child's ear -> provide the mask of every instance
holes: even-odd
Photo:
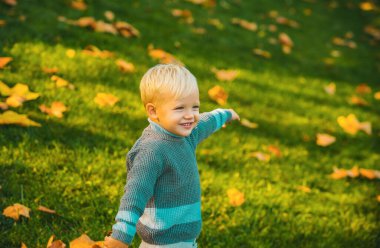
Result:
[[[146,111],[148,115],[151,120],[156,120],[158,119],[156,111],[156,109],[155,105],[151,103],[147,103],[145,107],[146,109]]]

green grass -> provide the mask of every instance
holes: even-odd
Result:
[[[380,180],[353,179],[333,180],[328,177],[334,166],[349,169],[354,166],[378,170],[380,165],[380,107],[371,94],[364,97],[371,106],[357,106],[348,104],[347,99],[354,94],[357,84],[367,83],[374,92],[379,91],[380,53],[378,43],[370,46],[370,37],[363,32],[364,25],[378,22],[378,12],[363,12],[358,7],[360,1],[335,1],[337,8],[328,8],[333,1],[249,1],[233,0],[217,1],[216,8],[206,8],[184,1],[87,1],[88,9],[83,12],[69,8],[69,1],[20,1],[15,8],[0,3],[0,19],[5,20],[7,25],[0,27],[0,56],[9,56],[14,59],[6,69],[0,70],[0,80],[11,86],[19,82],[27,84],[33,92],[41,93],[41,97],[15,110],[42,124],[41,128],[32,127],[0,126],[0,210],[17,202],[32,208],[31,218],[16,222],[0,214],[0,247],[19,247],[22,241],[29,247],[44,247],[52,233],[66,243],[86,232],[93,240],[102,240],[113,224],[125,182],[125,155],[148,123],[139,97],[138,86],[143,73],[158,62],[149,57],[146,47],[150,44],[176,55],[197,77],[201,93],[202,112],[219,107],[207,95],[207,90],[218,83],[230,94],[226,108],[234,108],[241,116],[259,124],[259,129],[248,129],[236,123],[216,133],[202,144],[197,152],[202,188],[203,229],[198,241],[201,247],[378,247],[380,243],[380,203],[375,200],[380,193]],[[141,37],[128,39],[68,25],[57,20],[60,15],[74,20],[84,15],[104,20],[104,10],[114,11],[117,20],[128,21],[141,31]],[[336,117],[353,113],[361,120],[372,122],[373,132],[371,136],[361,132],[354,136],[347,134],[337,124]],[[278,32],[262,31],[262,26],[274,23],[267,15],[272,10],[301,24],[299,29],[278,25]],[[75,84],[76,90],[55,89],[48,76],[41,71],[41,67],[58,67],[60,76]],[[39,112],[38,106],[61,100],[70,109],[61,120]],[[268,37],[277,38],[279,32],[286,32],[293,40],[295,45],[291,54],[283,55],[280,46],[268,44]],[[265,163],[249,156],[256,151],[266,152],[267,145],[277,145],[284,156]],[[98,92],[109,92],[122,99],[113,108],[100,108],[92,101]],[[239,76],[234,82],[218,82],[211,71],[212,66],[221,69],[239,69]],[[115,53],[115,58],[102,59],[82,55],[80,51],[90,44]],[[234,187],[244,192],[247,201],[240,207],[229,206],[226,190]],[[334,36],[342,37],[346,32],[352,32],[358,47],[354,49],[332,45],[331,41]],[[251,32],[230,24],[233,16],[257,22],[260,32]],[[170,15],[173,8],[192,10],[195,22],[189,25]],[[315,144],[315,134],[326,132],[337,137],[337,142],[323,149]],[[122,58],[135,64],[137,71],[133,74],[121,74],[115,64],[116,58]],[[254,56],[251,51],[254,47],[271,51],[272,58],[267,60]],[[329,57],[332,50],[340,50],[341,56],[330,66],[324,64],[324,59]],[[338,88],[335,96],[328,96],[322,88],[332,81]],[[39,204],[57,210],[59,215],[49,215],[36,210]],[[206,23],[209,18],[217,18],[225,25],[222,31]],[[204,27],[208,33],[201,35],[192,33],[191,27]],[[68,58],[65,54],[67,49],[75,49],[76,57]],[[305,193],[296,188],[301,185],[311,187],[311,193]],[[304,15],[304,9],[312,9],[311,17]],[[27,17],[25,22],[18,20],[21,15]],[[139,241],[136,237],[133,247],[138,247]],[[304,142],[304,136],[311,139]]]

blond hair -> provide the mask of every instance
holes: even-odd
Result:
[[[154,103],[158,101],[161,94],[166,93],[171,93],[176,98],[184,97],[198,90],[197,82],[196,79],[191,72],[184,67],[180,65],[172,64],[158,64],[147,71],[142,78],[140,84],[140,88],[141,98],[144,106],[148,103]]]

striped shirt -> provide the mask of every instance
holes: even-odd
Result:
[[[222,109],[217,109],[211,112],[200,114],[200,120],[189,136],[185,137],[178,136],[167,131],[157,124],[151,121],[149,126],[143,132],[141,136],[127,154],[127,182],[124,189],[124,194],[121,199],[119,210],[116,216],[116,223],[112,229],[112,237],[127,244],[131,243],[136,232],[144,242],[151,244],[162,245],[184,242],[193,242],[200,233],[202,224],[201,213],[201,193],[199,176],[196,159],[195,150],[198,144],[214,132],[221,128],[225,122],[231,119],[232,115],[230,111]]]

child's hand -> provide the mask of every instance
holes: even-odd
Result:
[[[111,237],[105,237],[104,246],[104,248],[128,248],[128,245],[118,240]]]
[[[231,121],[236,120],[240,120],[240,118],[238,114],[232,109],[227,109],[231,112],[232,116]]]

